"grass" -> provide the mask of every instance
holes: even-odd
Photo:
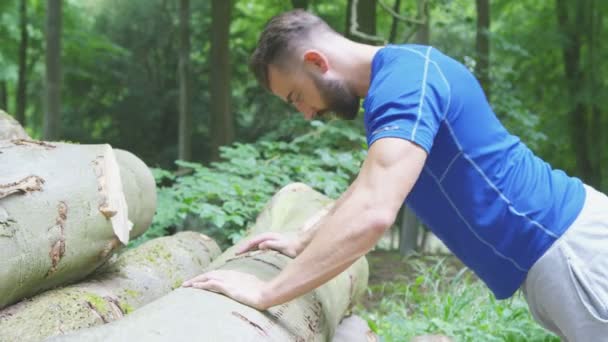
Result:
[[[374,253],[368,257],[370,264],[370,283],[367,297],[361,305],[356,309],[356,313],[366,319],[374,331],[385,341],[408,341],[415,336],[429,334],[447,335],[455,341],[503,341],[508,342],[529,341],[560,341],[557,337],[548,333],[535,322],[530,314],[524,297],[519,291],[509,300],[497,301],[483,283],[467,270],[453,257],[411,257],[402,259],[396,253]]]

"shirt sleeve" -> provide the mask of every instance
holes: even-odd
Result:
[[[436,135],[449,107],[450,97],[450,90],[449,85],[438,64],[430,58],[433,50],[430,46],[421,51],[406,49],[393,48],[386,52],[379,65],[374,66],[374,70],[368,94],[364,104],[368,148],[380,138],[393,137],[406,139],[420,146],[430,153]]]

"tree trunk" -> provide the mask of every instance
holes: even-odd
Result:
[[[212,159],[216,160],[219,159],[219,147],[230,144],[234,141],[235,135],[234,120],[231,105],[231,95],[230,78],[231,80],[229,45],[229,31],[231,18],[232,0],[212,0],[212,21],[211,66],[211,80],[210,84],[211,102],[211,123],[210,127],[212,155]]]
[[[419,248],[418,242],[420,230],[420,225],[419,221],[413,212],[404,204],[401,210],[401,214],[402,218],[401,222],[400,231],[399,251],[401,255],[406,256],[417,252]],[[419,25],[415,35],[415,41],[417,44],[430,45],[430,13],[428,0],[417,0],[417,18],[425,18],[424,23]]]
[[[0,165],[4,166],[0,177],[0,308],[47,289],[84,278],[107,260],[115,249],[132,237],[140,235],[148,228],[155,210],[156,198],[154,180],[149,169],[137,158],[125,151],[114,150],[108,145],[77,145],[24,140],[0,141]],[[129,219],[134,223],[132,231]]]
[[[346,18],[346,37],[350,39],[365,43],[377,43],[378,39],[376,36],[376,0],[348,0],[346,9],[347,13]]]
[[[306,10],[308,7],[309,1],[307,0],[291,0],[292,4],[292,7],[295,9],[302,9]]]
[[[418,18],[425,18],[424,23],[419,25],[416,32],[415,41],[417,44],[430,45],[430,21],[429,0],[417,0],[417,6]]]
[[[361,258],[347,270],[319,288],[294,300],[262,312],[241,304],[223,295],[191,288],[179,288],[162,298],[111,324],[84,330],[55,339],[58,341],[102,341],[117,340],[130,341],[134,340],[157,341],[190,341],[202,338],[211,341],[224,341],[239,340],[246,336],[249,341],[327,341],[331,339],[339,322],[352,305],[354,299],[361,295],[367,286],[368,268],[365,258]],[[260,215],[250,234],[266,231],[294,232],[313,226],[326,212],[330,200],[302,184],[292,184],[278,192]],[[266,280],[276,276],[291,259],[274,251],[256,251],[235,257],[236,245],[224,253],[210,265],[209,269],[230,269],[252,274]]]
[[[0,110],[9,111],[8,106],[8,90],[7,81],[1,79],[0,84]]]
[[[393,15],[392,20],[391,27],[389,35],[389,42],[391,43],[395,43],[397,38],[398,27],[399,19]],[[396,0],[394,4],[393,10],[396,14],[400,12],[401,0]]]
[[[187,161],[191,161],[191,156],[192,116],[190,102],[190,19],[190,0],[180,0],[180,33],[179,76],[179,126],[178,159]]]
[[[490,84],[489,69],[490,47],[490,9],[489,0],[476,0],[477,16],[476,50],[477,54],[477,60],[476,73],[488,99],[490,99]]]
[[[21,125],[11,116],[5,112],[0,109],[0,141],[4,140],[21,139],[30,139],[30,138]]]
[[[61,42],[62,20],[62,0],[47,0],[46,42],[46,108],[43,129],[43,135],[45,140],[56,140],[60,137],[61,83]]]
[[[419,227],[419,222],[417,218],[413,212],[408,207],[404,205],[402,208],[402,219],[400,233],[399,251],[401,255],[405,256],[410,255],[414,253],[418,250],[418,238],[420,230]]]
[[[563,0],[556,0],[556,6],[558,29],[563,36],[563,57],[566,81],[569,98],[572,105],[568,113],[570,136],[576,158],[577,174],[587,183],[595,187],[599,187],[601,176],[598,172],[598,168],[594,166],[591,154],[594,149],[590,146],[599,142],[595,141],[589,142],[588,137],[593,134],[593,130],[590,126],[590,119],[593,115],[593,104],[584,103],[585,93],[599,85],[593,84],[592,70],[585,70],[581,63],[581,57],[584,46],[585,36],[590,29],[589,24],[584,15],[588,2],[575,2],[571,3]],[[588,39],[587,44],[589,45],[592,39]]]
[[[18,81],[16,100],[17,100],[16,109],[16,119],[21,125],[25,127],[26,92],[27,86],[27,55],[28,43],[27,20],[27,0],[20,0],[20,28],[21,38],[19,46],[19,58]]]
[[[217,257],[221,252],[216,243],[211,239],[201,234],[193,232],[182,232],[173,236],[154,239],[136,248],[128,250],[114,261],[109,263],[85,282],[49,291],[33,298],[16,304],[0,312],[0,341],[41,341],[47,338],[84,328],[114,321],[163,296],[181,285],[183,281],[200,274],[213,258]]]
[[[602,189],[603,182],[602,181],[603,169],[602,165],[605,159],[604,149],[605,143],[604,128],[602,124],[602,112],[600,102],[602,91],[606,87],[602,87],[600,66],[603,64],[600,56],[602,40],[601,36],[603,25],[602,21],[603,15],[601,8],[598,8],[597,0],[589,0],[589,5],[587,9],[587,14],[588,18],[586,22],[589,28],[586,32],[588,36],[587,46],[586,81],[589,94],[591,101],[588,105],[590,128],[590,132],[587,143],[590,148],[588,152],[592,164],[594,185],[597,189]]]

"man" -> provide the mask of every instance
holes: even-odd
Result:
[[[410,45],[378,47],[360,44],[342,37],[316,16],[297,9],[274,17],[267,25],[252,56],[251,67],[260,83],[277,96],[293,105],[310,120],[330,110],[347,119],[354,119],[359,109],[359,99],[364,97],[365,123],[369,151],[356,180],[339,199],[330,213],[312,232],[293,241],[276,234],[264,234],[249,241],[240,252],[255,248],[279,250],[296,258],[269,283],[239,272],[217,271],[200,275],[183,285],[223,293],[247,305],[263,309],[291,300],[327,282],[369,251],[392,223],[404,201],[460,259],[484,281],[498,299],[509,298],[521,287],[535,319],[546,328],[569,341],[608,341],[608,197],[560,171],[555,170],[536,156],[518,139],[507,132],[494,115],[476,79],[464,66],[431,47]]]

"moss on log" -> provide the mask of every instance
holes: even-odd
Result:
[[[179,288],[118,321],[94,328],[81,330],[69,335],[55,337],[52,341],[132,341],[136,340],[155,341],[189,341],[203,339],[209,341],[233,341],[237,340],[258,341],[330,341],[341,319],[349,310],[354,301],[367,287],[368,267],[365,258],[361,258],[347,270],[319,288],[290,302],[276,306],[262,312],[243,305],[223,295],[191,288]],[[293,232],[312,226],[326,211],[330,200],[302,184],[291,184],[275,195],[258,219],[250,232],[255,233],[267,231]],[[266,280],[276,276],[291,259],[274,251],[256,251],[234,257],[234,247],[226,252],[210,265],[209,269],[229,269],[249,273]]]
[[[183,281],[197,275],[216,257],[220,254],[220,249],[213,240],[199,233],[193,232],[182,232],[173,236],[154,239],[136,248],[128,250],[108,263],[85,282],[48,291],[31,299],[23,301],[0,311],[0,341],[13,341],[28,342],[41,341],[49,337],[84,328],[111,322],[124,316],[180,286]]]

